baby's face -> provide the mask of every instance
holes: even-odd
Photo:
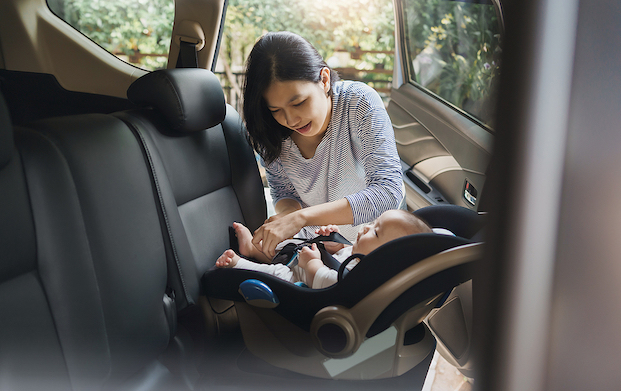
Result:
[[[382,214],[374,221],[362,227],[358,233],[357,239],[352,248],[353,253],[358,253],[366,255],[380,246],[390,241],[400,237],[405,236],[407,232],[404,228],[405,221],[400,213],[396,211],[390,210]]]

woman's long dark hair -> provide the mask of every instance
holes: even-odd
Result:
[[[243,114],[251,145],[264,160],[268,164],[274,161],[281,153],[282,141],[288,138],[292,131],[278,123],[268,109],[263,94],[273,81],[300,81],[319,82],[321,78],[321,69],[328,66],[316,49],[306,40],[299,35],[289,32],[275,32],[266,34],[259,39],[253,48],[246,62],[246,73],[243,90]],[[332,91],[332,87],[338,79],[337,73],[330,68],[330,95]]]

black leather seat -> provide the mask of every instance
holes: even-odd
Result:
[[[258,228],[266,218],[266,207],[263,189],[254,154],[245,137],[245,131],[240,116],[231,106],[226,105],[224,95],[218,79],[213,73],[203,69],[174,69],[155,71],[140,78],[129,87],[128,96],[131,101],[146,108],[115,114],[131,127],[142,144],[150,166],[158,201],[170,265],[169,269],[171,276],[178,275],[178,280],[170,282],[176,291],[177,307],[181,309],[197,301],[201,276],[212,267],[220,254],[229,247],[229,235],[227,227],[234,221],[242,222],[252,230]]]
[[[241,120],[232,108],[225,106],[223,92],[213,73],[204,70],[158,71],[136,82],[130,95],[148,108],[109,114],[87,114],[45,119],[24,125],[15,131],[17,149],[13,145],[14,132],[3,100],[0,104],[0,292],[0,385],[15,389],[182,389],[194,386],[200,375],[197,368],[200,358],[191,355],[197,341],[177,321],[177,310],[194,306],[200,294],[200,276],[229,245],[227,225],[236,220],[257,228],[266,217],[263,191],[254,155],[245,138]]]
[[[0,201],[0,271],[0,346],[0,377],[2,385],[8,387],[32,389],[42,386],[42,378],[30,376],[32,368],[41,368],[40,376],[47,380],[52,378],[53,389],[63,389],[70,386],[69,370],[65,362],[60,339],[66,334],[58,330],[53,310],[59,303],[48,299],[46,288],[49,284],[54,282],[56,276],[45,272],[45,260],[37,246],[37,233],[30,203],[29,186],[26,180],[20,154],[15,148],[13,140],[13,131],[4,99],[0,95]],[[68,306],[67,310],[74,308]]]
[[[0,305],[1,362],[0,383],[8,389],[81,389],[154,388],[184,387],[183,380],[164,366],[160,360],[175,335],[176,325],[168,304],[166,259],[155,200],[140,145],[123,122],[109,115],[83,115],[39,121],[15,132],[17,149],[13,148],[11,125],[3,103],[1,110],[2,163],[0,182],[0,237],[0,278],[3,293]]]

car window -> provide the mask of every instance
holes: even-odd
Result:
[[[257,39],[267,31],[290,31],[298,34],[310,41],[324,58],[330,67],[337,71],[342,79],[362,81],[373,87],[387,103],[390,96],[394,55],[394,14],[392,0],[350,0],[342,2],[326,0],[309,1],[305,0],[229,0],[227,9],[225,27],[216,72],[221,77],[229,103],[236,107],[243,77],[244,65],[247,56]]]
[[[501,23],[495,7],[489,0],[467,1],[427,0],[402,0],[401,9],[404,31],[404,49],[410,82],[462,110],[489,126],[493,126],[492,122],[497,82],[500,70],[501,38]]]
[[[52,12],[99,45],[119,58],[133,65],[150,70],[166,67],[174,17],[174,0],[48,0],[48,5]]]

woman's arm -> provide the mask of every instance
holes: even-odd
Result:
[[[358,192],[346,196],[351,206],[354,216],[354,225],[365,223],[373,220],[386,210],[398,208],[405,195],[403,181],[401,162],[396,147],[393,128],[390,119],[378,94],[368,86],[361,86],[358,91],[359,95],[350,102],[351,108],[350,118],[356,118],[351,122],[352,146],[356,150],[354,154],[362,164],[365,174],[366,188]]]
[[[298,210],[302,209],[300,202],[294,199],[289,198],[285,198],[278,201],[275,205],[275,210],[278,215],[285,215]]]
[[[286,214],[292,211],[302,208],[302,202],[300,197],[284,169],[281,162],[276,160],[267,166],[261,158],[260,164],[265,168],[266,177],[269,187],[271,196],[274,203],[276,214]]]
[[[322,204],[300,209],[292,210],[287,209],[288,207],[293,208],[293,203],[288,202],[282,205],[283,210],[288,212],[273,216],[263,225],[255,231],[252,242],[260,250],[269,257],[275,256],[275,249],[277,244],[299,232],[302,228],[308,225],[316,225],[318,226],[332,224],[340,225],[353,223],[353,215],[352,210],[347,199],[343,198],[338,200]],[[288,201],[286,198],[277,203],[277,208],[281,202]]]

